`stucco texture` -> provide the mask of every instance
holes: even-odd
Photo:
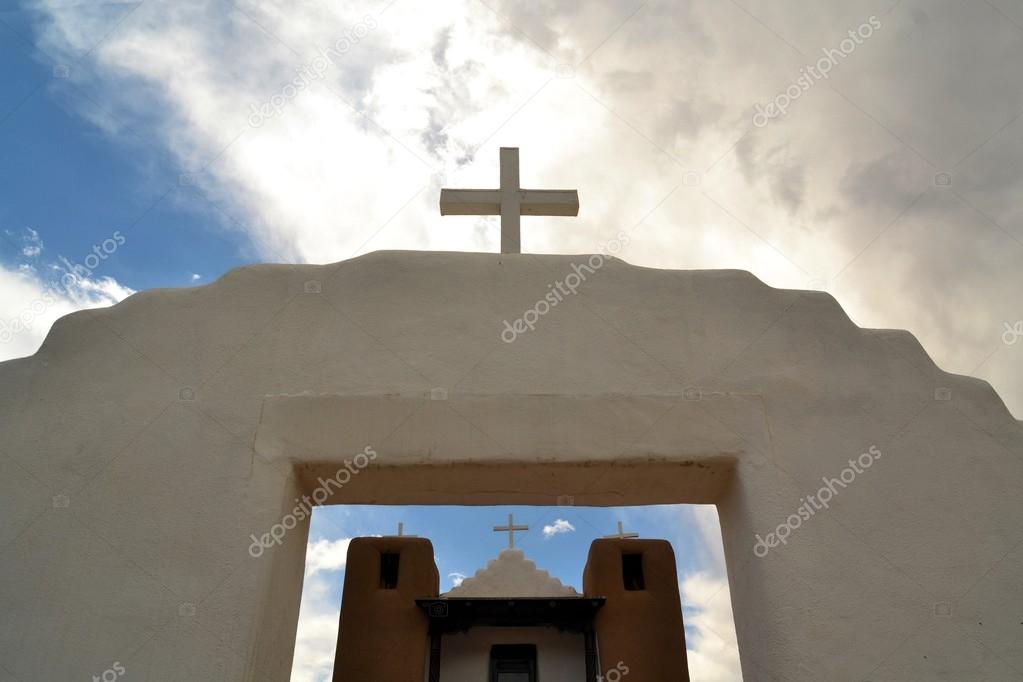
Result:
[[[942,372],[908,332],[858,329],[827,294],[773,289],[740,271],[665,271],[610,260],[510,344],[500,338],[504,320],[514,323],[589,256],[377,252],[335,265],[244,267],[203,288],[142,292],[109,309],[80,312],[59,320],[36,356],[0,364],[0,658],[2,675],[22,680],[90,679],[119,661],[134,680],[280,680],[288,678],[299,605],[308,521],[295,515],[296,500],[369,446],[379,453],[325,503],[437,503],[623,504],[712,501],[719,509],[744,676],[748,680],[1016,680],[1023,669],[1023,430],[986,382]],[[791,520],[802,500],[872,447],[883,455],[763,557],[754,553],[755,540]],[[253,542],[291,516],[294,526],[254,557]]]

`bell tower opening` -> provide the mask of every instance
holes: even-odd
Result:
[[[622,556],[622,570],[624,589],[628,591],[640,591],[645,589],[643,570],[643,555],[639,553],[624,553]]]
[[[400,558],[400,553],[394,552],[387,552],[380,555],[380,589],[396,589],[398,585]]]

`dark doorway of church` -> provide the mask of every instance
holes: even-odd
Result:
[[[537,654],[535,645],[494,645],[491,650],[491,669],[490,682],[536,682]]]

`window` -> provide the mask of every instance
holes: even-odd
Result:
[[[491,649],[490,682],[535,682],[537,678],[537,657],[535,645],[494,645]]]
[[[380,589],[396,589],[398,582],[400,553],[382,553],[380,567]]]
[[[645,584],[643,570],[642,554],[622,554],[622,566],[624,589],[628,591],[636,591],[645,589]]]

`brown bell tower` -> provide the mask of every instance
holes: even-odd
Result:
[[[600,664],[603,674],[621,664],[629,670],[629,678],[646,682],[689,682],[682,612],[674,552],[669,542],[655,539],[597,539],[591,545],[583,577],[584,595],[606,597],[605,605],[596,613],[594,621]]]
[[[362,537],[353,539],[349,545],[340,619],[339,639],[334,662],[333,682],[366,682],[370,680],[393,682],[422,682],[428,650],[428,617],[416,604],[416,598],[435,597],[439,594],[439,575],[434,559],[432,543],[427,539],[396,536],[392,537]]]

